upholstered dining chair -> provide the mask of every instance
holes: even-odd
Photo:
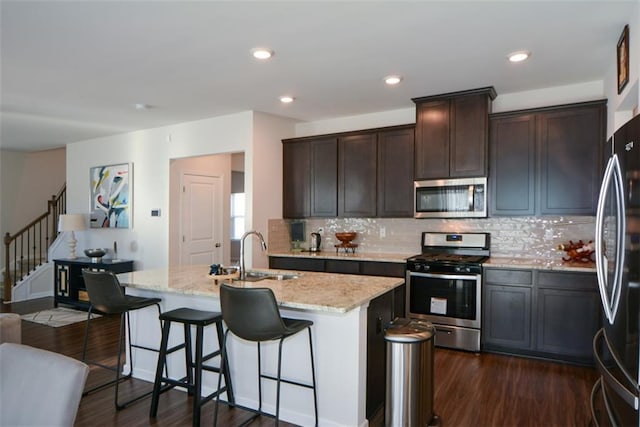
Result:
[[[67,356],[21,344],[7,343],[0,344],[0,426],[73,426],[82,396],[83,390],[90,368],[84,363]]]

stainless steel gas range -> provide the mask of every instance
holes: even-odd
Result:
[[[406,303],[407,317],[430,321],[436,327],[436,337],[435,342],[437,346],[480,352],[481,323],[482,264],[490,255],[490,233],[445,233],[423,232],[421,241],[422,253],[408,259],[406,276],[407,290]]]

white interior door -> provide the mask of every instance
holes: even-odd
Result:
[[[222,263],[223,258],[222,237],[223,208],[222,197],[222,183],[220,177],[188,174],[183,174],[181,178],[182,185],[181,202],[181,237],[180,264],[185,265]]]

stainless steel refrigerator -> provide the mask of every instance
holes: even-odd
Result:
[[[640,426],[639,408],[640,396],[639,342],[640,308],[639,298],[640,286],[639,268],[640,264],[640,116],[637,116],[617,131],[609,142],[612,150],[603,179],[598,205],[595,236],[596,264],[603,314],[603,326],[594,337],[593,346],[596,364],[600,377],[594,386],[591,399],[591,406],[594,425],[631,426]]]

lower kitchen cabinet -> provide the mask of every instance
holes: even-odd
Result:
[[[133,266],[134,262],[131,260],[122,260],[118,261],[106,260],[98,262],[92,262],[90,258],[78,258],[74,259],[54,259],[54,305],[57,307],[60,303],[73,306],[82,309],[88,309],[89,305],[89,298],[86,289],[82,272],[83,269],[87,269],[99,271],[111,271],[115,273],[123,273],[133,271]]]
[[[482,342],[483,350],[535,356],[579,363],[593,363],[591,341],[601,322],[599,297],[595,273],[587,273],[577,272],[486,268],[484,274]]]

